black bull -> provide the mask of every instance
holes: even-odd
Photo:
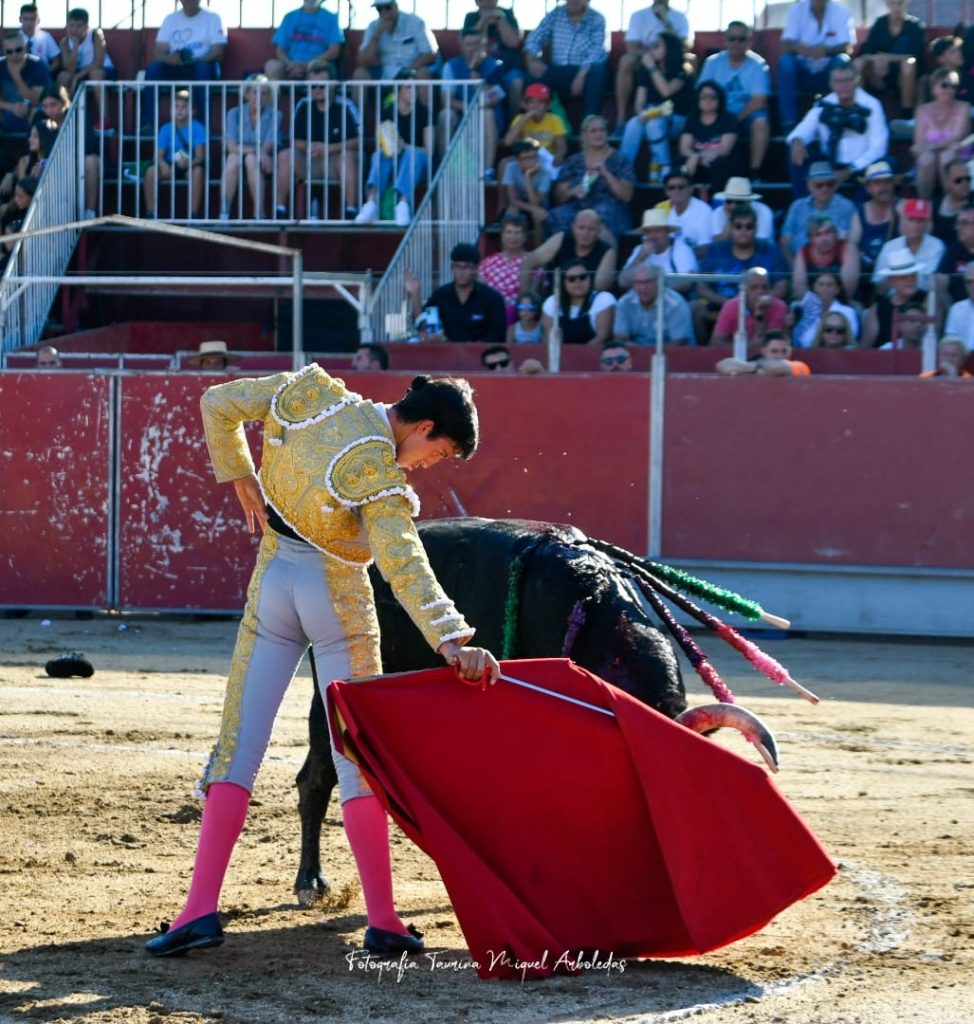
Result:
[[[687,707],[677,658],[669,641],[651,621],[637,587],[624,568],[596,548],[575,528],[540,522],[462,518],[420,522],[419,532],[434,572],[447,594],[477,631],[474,642],[500,656],[523,658],[566,656],[672,719]],[[323,894],[329,888],[320,866],[320,828],[337,779],[331,755],[324,707],[316,684],[309,720],[310,751],[297,777],[303,852],[294,890],[303,904]],[[443,666],[443,659],[431,650],[374,568],[372,574],[382,638],[381,652],[384,672],[398,672]]]

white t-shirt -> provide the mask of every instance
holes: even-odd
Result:
[[[617,300],[611,293],[599,291],[595,293],[588,313],[593,330],[596,326],[596,319],[599,314],[606,309],[613,307],[617,304]],[[542,307],[542,313],[548,316],[553,320],[557,320],[557,297],[552,295],[545,300]],[[575,319],[579,312],[579,307],[572,307],[569,312],[569,319]]]
[[[625,37],[625,42],[635,42],[647,47],[663,32],[667,30],[663,22],[656,14],[652,7],[636,11],[632,16]],[[677,36],[686,42],[687,46],[692,46],[693,38],[686,16],[680,12],[669,8],[668,20],[672,29]]]
[[[710,244],[713,238],[711,209],[704,201],[692,196],[685,211],[681,214],[667,201],[657,204],[657,208],[668,209],[668,223],[680,228],[679,238],[694,249]]]
[[[59,43],[43,28],[37,27],[33,36],[27,38],[28,46],[28,53],[41,58],[49,63],[60,56]]]
[[[200,59],[215,45],[225,45],[228,40],[219,15],[202,7],[198,14],[190,19],[181,9],[166,16],[157,34],[157,43],[168,45],[171,54],[188,47],[196,59]]]
[[[842,45],[855,45],[856,39],[853,15],[849,10],[832,0],[826,3],[821,24],[811,10],[811,0],[803,0],[789,9],[781,39],[795,42],[808,46],[836,47]],[[801,57],[801,61],[815,71],[824,70],[833,58],[827,56],[816,59]]]
[[[641,246],[637,245],[629,257],[623,269],[638,265],[656,266],[667,272],[688,273],[696,273],[700,269],[696,256],[691,248],[680,238],[674,237],[669,247],[662,253],[655,253],[640,261],[639,256]]]
[[[946,322],[944,333],[956,335],[962,339],[969,348],[974,348],[974,304],[968,298],[950,306]]]

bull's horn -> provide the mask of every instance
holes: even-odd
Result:
[[[770,729],[753,713],[739,705],[726,703],[714,703],[688,709],[676,717],[675,721],[698,733],[703,733],[722,727],[730,727],[738,730],[756,747],[772,772],[778,772],[778,753],[776,740]]]

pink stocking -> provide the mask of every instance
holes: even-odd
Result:
[[[220,782],[209,786],[203,813],[195,865],[190,889],[184,909],[170,926],[171,930],[216,911],[225,873],[233,850],[245,822],[251,793],[236,784]]]
[[[394,907],[387,815],[376,796],[364,796],[350,799],[342,805],[345,830],[356,862],[365,900],[369,926],[404,935],[408,934]]]

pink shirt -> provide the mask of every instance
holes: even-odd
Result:
[[[502,253],[496,253],[486,258],[480,263],[478,275],[480,280],[497,290],[504,298],[508,324],[514,323],[517,318],[515,309],[517,297],[520,291],[520,269],[524,254],[512,260]]]
[[[715,335],[728,336],[732,338],[737,329],[738,319],[739,299],[735,297],[724,304],[718,316],[714,330]],[[767,310],[765,323],[766,329],[783,329],[786,323],[787,307],[784,301],[772,295],[770,305]],[[753,340],[756,333],[754,315],[747,311],[745,318],[745,328],[748,340]]]

